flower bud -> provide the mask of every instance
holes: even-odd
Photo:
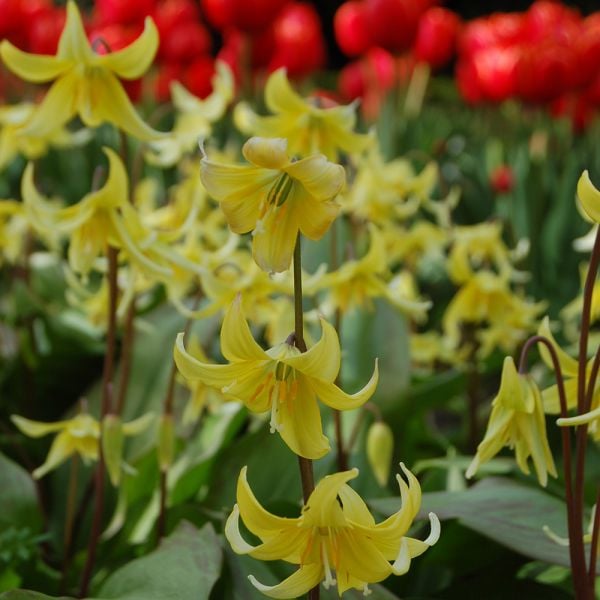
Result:
[[[103,456],[107,471],[112,485],[116,487],[119,485],[121,477],[121,464],[122,460],[124,436],[121,419],[118,415],[112,414],[107,414],[102,421],[102,434],[101,439]]]
[[[157,448],[159,467],[162,472],[166,472],[173,462],[175,447],[175,438],[173,416],[170,414],[163,414],[160,420],[158,435],[158,443]]]
[[[367,435],[367,443],[366,447],[368,460],[376,479],[380,486],[385,486],[388,480],[392,462],[394,441],[391,428],[384,421],[379,421],[372,424]]]

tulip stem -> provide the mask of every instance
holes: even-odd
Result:
[[[303,309],[301,255],[301,236],[298,232],[293,257],[294,304],[295,316],[294,345],[302,352],[306,352],[307,348],[304,338],[303,329]],[[302,485],[304,503],[306,504],[315,486],[312,460],[298,456],[299,466]],[[320,596],[320,588],[318,584],[316,587],[309,591],[307,596],[309,600],[319,600]]]

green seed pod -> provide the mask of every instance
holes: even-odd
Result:
[[[393,455],[393,450],[394,444],[392,431],[388,425],[381,421],[373,423],[369,429],[367,436],[366,448],[368,460],[376,479],[380,486],[384,487],[387,483],[389,477]]]
[[[121,479],[121,467],[123,450],[124,436],[121,418],[113,414],[109,414],[104,417],[102,424],[102,434],[101,438],[103,457],[110,480],[113,486],[117,487]]]
[[[175,435],[173,418],[171,414],[162,414],[159,424],[158,439],[158,450],[157,448],[159,466],[161,471],[164,472],[170,467],[173,461],[175,450]]]

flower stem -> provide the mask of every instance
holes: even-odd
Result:
[[[304,338],[303,329],[302,282],[301,259],[301,234],[298,233],[294,251],[293,264],[294,298],[295,321],[294,342],[297,348],[302,352],[306,352],[307,348]],[[314,478],[312,460],[298,456],[302,486],[304,503],[306,504],[314,488]],[[309,600],[319,600],[320,596],[320,588],[318,584],[316,587],[309,591],[307,596]]]
[[[66,583],[68,569],[70,561],[70,554],[76,503],[79,459],[76,454],[71,457],[70,465],[65,519],[63,541],[63,558],[61,578],[61,594],[63,593]]]
[[[121,354],[121,371],[115,411],[116,415],[121,415],[124,407],[130,380],[134,343],[135,345],[135,331],[134,324],[136,309],[135,296],[131,301],[126,314],[123,339],[123,344]]]
[[[592,527],[592,535],[590,552],[589,579],[590,585],[593,591],[595,585],[597,561],[599,539],[600,535],[600,486],[597,491],[594,517]]]

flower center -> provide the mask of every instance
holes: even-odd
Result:
[[[273,212],[274,216],[273,226],[277,225],[283,218],[286,212],[287,207],[286,202],[289,197],[292,190],[294,181],[287,173],[281,173],[276,180],[274,184],[270,189],[266,197],[262,200],[259,212],[259,217],[252,235],[256,235],[264,232],[264,222]]]

